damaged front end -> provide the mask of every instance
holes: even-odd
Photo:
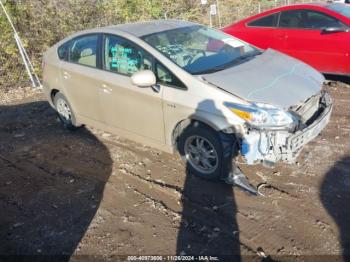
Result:
[[[247,164],[251,164],[262,163],[267,166],[272,166],[278,161],[283,161],[289,163],[293,163],[296,159],[305,145],[321,133],[321,131],[325,128],[329,121],[333,106],[332,101],[329,95],[326,91],[321,91],[321,92],[304,101],[302,104],[294,106],[289,109],[288,113],[292,115],[295,123],[287,128],[266,128],[247,125],[246,132],[243,136],[241,142],[241,154],[245,157]]]

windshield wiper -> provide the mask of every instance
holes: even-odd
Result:
[[[191,73],[194,75],[208,74],[213,73],[224,70],[231,67],[245,62],[250,60],[258,55],[262,54],[260,53],[262,52],[253,52],[255,53],[248,54],[237,58],[219,67],[216,67],[205,70],[200,71]]]
[[[224,68],[222,67],[214,67],[216,68],[212,68],[205,70],[194,72],[191,74],[196,75],[208,74],[213,73],[224,70]]]

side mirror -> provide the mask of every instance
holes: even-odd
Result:
[[[156,77],[154,73],[150,70],[143,70],[135,73],[131,76],[131,80],[133,84],[139,87],[151,87],[155,85],[156,85]]]
[[[327,27],[323,29],[322,30],[322,34],[329,34],[334,33],[345,32],[349,32],[350,30],[349,28],[344,26],[345,27]]]

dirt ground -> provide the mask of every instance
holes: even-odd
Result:
[[[254,186],[267,183],[260,191],[264,196],[254,197],[243,191],[223,184],[206,182],[186,173],[185,168],[178,156],[164,153],[91,128],[83,128],[73,133],[63,129],[56,119],[55,114],[41,94],[35,92],[22,99],[2,100],[0,110],[0,255],[66,255],[63,260],[78,260],[81,255],[90,255],[103,259],[117,259],[117,255],[239,255],[244,260],[261,261],[264,256],[271,256],[264,261],[296,259],[300,261],[342,261],[342,254],[350,254],[350,86],[340,82],[333,82],[328,87],[336,104],[331,120],[325,131],[305,148],[295,165],[278,164],[273,170],[258,165],[251,167],[239,164]],[[227,256],[225,260],[234,259]]]

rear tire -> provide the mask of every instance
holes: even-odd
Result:
[[[221,174],[223,162],[223,155],[222,144],[218,133],[212,129],[198,122],[194,122],[185,128],[179,138],[177,143],[179,154],[180,152],[181,157],[186,164],[187,170],[201,178],[208,180],[218,180],[221,178]]]
[[[53,101],[58,115],[58,117],[63,126],[67,129],[73,131],[77,130],[80,126],[76,126],[76,119],[73,111],[68,101],[65,96],[61,93],[57,93],[54,97]]]

